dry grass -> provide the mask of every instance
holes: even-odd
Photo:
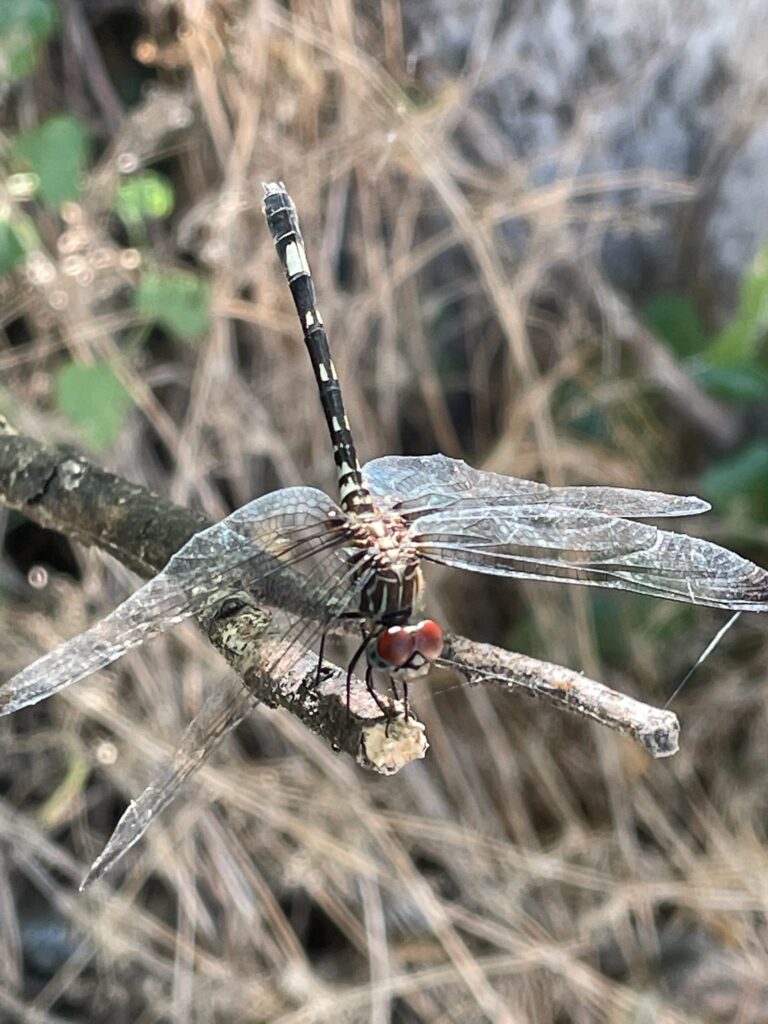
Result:
[[[768,725],[761,685],[767,651],[759,623],[745,621],[682,700],[683,752],[673,760],[653,764],[623,740],[533,704],[450,688],[447,678],[415,697],[433,744],[427,761],[390,780],[372,779],[326,749],[286,715],[260,710],[199,775],[114,878],[84,897],[75,888],[124,806],[148,781],[224,668],[193,628],[181,629],[45,706],[3,721],[0,817],[0,1021],[219,1022],[655,1022],[768,1020],[766,792]],[[506,170],[472,157],[457,128],[471,123],[489,151],[505,152],[505,142],[475,100],[498,69],[490,59],[431,94],[408,74],[396,0],[360,13],[344,0],[236,5],[151,0],[138,53],[161,84],[114,132],[105,129],[114,98],[92,64],[66,94],[81,96],[104,143],[84,196],[64,225],[48,215],[37,223],[56,274],[3,286],[2,403],[20,431],[81,443],[54,406],[51,373],[64,352],[81,361],[107,358],[118,367],[137,409],[108,459],[110,468],[216,516],[266,490],[302,481],[332,488],[332,464],[309,368],[260,209],[260,180],[283,178],[296,200],[361,455],[439,450],[514,475],[686,490],[685,477],[707,454],[660,380],[637,372],[637,354],[600,326],[579,277],[607,230],[648,228],[661,204],[685,204],[692,186],[648,170],[575,179],[569,171],[591,140],[577,120],[555,182],[534,188],[526,166],[506,158]],[[527,647],[648,699],[661,700],[705,644],[719,616],[646,603],[641,629],[630,602],[612,597],[614,650],[605,660],[596,645],[596,605],[579,593],[442,574],[431,582],[432,609],[478,639]],[[128,289],[136,274],[105,210],[118,169],[160,161],[176,185],[177,214],[149,233],[142,259],[191,260],[211,274],[215,304],[211,331],[196,348],[155,337],[139,348]],[[77,551],[82,583],[56,579],[41,593],[8,575],[0,657],[4,677],[115,604],[133,585],[126,572],[95,551]],[[21,121],[48,115],[62,85],[56,60],[43,65],[11,114]],[[110,61],[126,39],[101,40],[101,59]],[[607,425],[597,434],[573,426],[591,416]],[[71,245],[82,262],[73,276],[64,260]],[[115,258],[100,270],[97,250]]]

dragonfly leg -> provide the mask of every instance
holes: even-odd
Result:
[[[370,695],[386,720],[385,729],[385,735],[388,736],[390,724],[394,716],[391,711],[382,701],[373,684],[373,670],[372,665],[368,664],[365,677],[366,686]]]
[[[363,631],[363,639],[360,645],[356,650],[349,663],[347,671],[346,682],[346,700],[347,722],[349,725],[350,714],[351,692],[351,682],[353,673],[356,666],[366,649],[369,638],[364,629]]]
[[[407,679],[403,677],[402,684],[402,699],[404,706],[404,720],[408,721],[409,717],[408,698],[408,686]],[[399,692],[398,694],[397,682],[394,675],[390,675],[390,684],[393,696],[396,701],[401,700]]]
[[[324,629],[321,635],[318,654],[318,659],[315,682],[317,688],[319,688],[322,676],[322,671],[324,660],[324,652],[327,634],[327,629]]]
[[[408,708],[408,680],[403,675],[402,680],[402,705],[404,712],[403,718],[408,722],[409,717]],[[401,699],[397,689],[397,682],[393,676],[389,676],[389,684],[392,689],[392,696],[397,700]]]

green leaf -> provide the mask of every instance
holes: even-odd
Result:
[[[131,400],[126,390],[109,365],[105,363],[86,365],[69,362],[60,368],[56,375],[56,395],[59,408],[80,431],[92,447],[102,449],[112,444],[122,429]]]
[[[0,204],[0,275],[10,272],[15,267],[28,255],[41,247],[40,239],[34,223],[30,218],[22,214],[5,204]]]
[[[200,337],[208,329],[210,310],[210,288],[207,282],[191,273],[165,270],[146,272],[142,278],[136,294],[136,308],[141,315],[154,321],[184,341],[192,341]]]
[[[56,11],[51,0],[13,0],[13,2],[0,4],[0,38],[11,30],[22,27],[39,39],[44,38],[52,31],[56,23]]]
[[[40,43],[46,39],[54,29],[57,19],[56,10],[51,0],[1,0],[0,5],[0,68],[12,82],[32,71],[36,62]]]
[[[758,346],[763,334],[768,327],[768,249],[763,249],[757,256],[741,284],[739,307],[735,317],[714,340],[707,353],[707,357],[710,362],[719,366],[732,366],[753,360],[757,355]]]
[[[691,376],[711,393],[721,399],[742,405],[764,400],[768,398],[768,373],[752,363],[739,366],[720,366],[703,365],[693,369]]]
[[[39,193],[44,200],[55,206],[77,197],[87,158],[88,140],[85,130],[77,119],[68,115],[58,115],[49,119],[36,129],[17,138],[12,145],[11,153],[17,163],[22,163],[37,174],[39,181]]]
[[[755,348],[756,336],[753,322],[743,317],[737,317],[725,326],[713,342],[706,353],[707,360],[713,365],[721,367],[735,367],[752,361],[755,354]]]
[[[115,201],[115,211],[126,225],[136,225],[147,219],[163,219],[172,212],[174,204],[174,192],[171,184],[165,176],[153,171],[147,171],[122,182],[119,187]]]
[[[12,225],[6,220],[0,220],[0,275],[6,274],[16,266],[25,257],[25,250]]]
[[[740,310],[742,317],[753,323],[757,331],[761,331],[768,327],[768,246],[758,253],[749,272],[742,283]]]
[[[707,343],[707,337],[701,325],[696,307],[690,300],[678,294],[671,293],[658,295],[649,300],[644,307],[643,314],[645,321],[652,330],[669,345],[676,354],[682,357],[691,356],[701,352]]]
[[[768,516],[768,441],[757,441],[743,448],[736,453],[720,461],[703,474],[700,481],[701,490],[716,506],[725,507],[731,506],[737,498],[747,498],[758,519],[765,521]]]

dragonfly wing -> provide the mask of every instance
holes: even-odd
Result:
[[[222,599],[227,590],[247,588],[260,600],[279,604],[290,584],[282,577],[290,566],[298,567],[293,588],[311,609],[313,589],[304,587],[302,564],[312,566],[323,557],[341,561],[341,554],[333,550],[344,541],[343,514],[322,491],[300,487],[281,490],[257,499],[218,523],[192,537],[171,559],[165,569],[89,630],[69,640],[12,677],[0,687],[0,714],[7,714],[37,702],[113,662],[130,649],[145,642]]]
[[[462,461],[439,455],[412,457],[388,456],[371,461],[362,469],[365,483],[374,495],[399,511],[408,518],[433,511],[461,508],[473,509],[504,508],[537,504],[577,509],[583,509],[623,518],[648,518],[697,514],[708,510],[710,506],[703,499],[634,489],[593,486],[551,487],[545,484],[475,469]]]
[[[207,759],[212,751],[244,718],[257,702],[256,696],[244,685],[217,687],[188,727],[176,752],[157,777],[124,812],[105,848],[91,867],[80,888],[85,887],[105,874],[144,834],[158,814],[171,803],[184,783]],[[276,678],[287,673],[337,616],[356,607],[366,579],[364,569],[337,560],[335,567],[315,564],[309,584],[314,589],[316,606],[329,609],[321,622],[294,617],[290,628],[275,644],[265,644],[266,656],[262,655],[261,670],[266,677]]]
[[[332,561],[344,565],[346,561],[338,549],[348,537],[346,516],[324,492],[310,487],[292,487],[268,494],[245,505],[220,522],[196,535],[171,558],[165,570],[202,607],[220,600],[222,592],[244,587],[260,601],[279,606],[287,605],[300,614],[323,614],[324,608],[313,607],[313,588],[306,586],[304,578],[318,559],[330,550]]]
[[[0,687],[0,715],[9,714],[46,698],[97,670],[110,664],[128,650],[144,642],[181,621],[191,613],[185,596],[166,575],[162,574],[147,583],[95,626],[62,644],[15,675]]]
[[[139,841],[157,816],[171,802],[182,785],[223,738],[238,725],[252,708],[252,697],[246,689],[230,680],[229,685],[218,687],[186,730],[179,750],[136,800],[132,801],[125,810],[104,849],[89,870],[80,887],[81,891],[109,871],[119,859]]]
[[[589,511],[536,505],[480,512],[458,508],[421,517],[413,525],[413,538],[423,558],[453,566],[503,576],[549,580],[623,589],[694,603],[737,610],[768,610],[768,572],[722,547],[704,540]]]

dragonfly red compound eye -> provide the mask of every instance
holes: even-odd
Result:
[[[410,627],[394,626],[381,633],[376,641],[376,653],[381,662],[393,668],[400,668],[406,665],[412,657],[416,649],[416,639]]]
[[[444,644],[444,638],[443,631],[439,624],[433,620],[423,620],[411,628],[414,638],[416,650],[428,661],[432,661],[439,657],[442,652]]]

